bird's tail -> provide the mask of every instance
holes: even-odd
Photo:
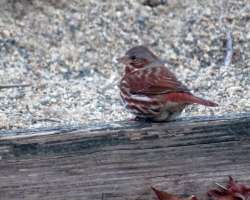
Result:
[[[214,107],[218,106],[218,104],[213,102],[209,100],[203,99],[199,97],[194,96],[190,96],[190,100],[194,103],[195,103],[206,106]]]
[[[192,94],[186,93],[169,93],[168,95],[167,93],[166,99],[170,101],[184,103],[188,103],[192,104],[194,103],[206,106],[214,107],[218,106],[218,104],[208,100],[203,99],[199,97],[193,96]]]

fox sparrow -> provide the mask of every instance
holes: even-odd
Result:
[[[191,104],[197,104],[214,107],[218,105],[211,101],[194,96],[185,85],[178,81],[175,75],[166,67],[164,62],[161,60],[145,46],[136,46],[127,51],[124,57],[117,60],[125,65],[125,72],[119,84],[120,92],[121,97],[127,109],[129,109],[137,118],[148,119],[154,121],[165,121],[173,119],[180,114],[185,107]]]

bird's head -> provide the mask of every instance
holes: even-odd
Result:
[[[125,56],[122,57],[117,59],[117,61],[126,65],[126,67],[134,68],[133,69],[133,70],[145,67],[145,66],[158,60],[157,56],[152,53],[147,47],[143,46],[137,46],[132,48],[126,52]]]

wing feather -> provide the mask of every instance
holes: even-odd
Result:
[[[131,73],[126,75],[123,79],[129,84],[128,87],[130,88],[130,92],[133,94],[156,95],[163,94],[174,92],[185,92],[189,93],[189,92],[188,88],[179,81],[177,79],[173,73],[164,66],[150,66],[152,67],[148,67],[137,70]]]

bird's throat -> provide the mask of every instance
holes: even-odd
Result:
[[[128,74],[133,72],[137,69],[133,67],[134,66],[128,65],[125,67],[125,74]]]

